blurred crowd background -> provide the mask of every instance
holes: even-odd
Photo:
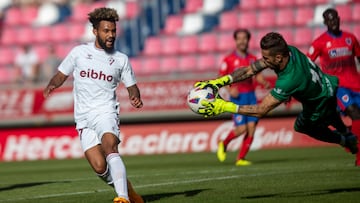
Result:
[[[158,77],[172,79],[191,77],[201,78],[201,75],[210,74],[216,75],[219,69],[220,61],[226,54],[234,49],[234,42],[232,36],[234,29],[242,27],[250,30],[252,35],[249,51],[259,56],[259,40],[266,33],[270,31],[280,32],[290,44],[294,45],[306,52],[314,38],[326,30],[323,25],[322,12],[329,7],[333,7],[337,9],[341,18],[341,28],[355,34],[360,40],[360,1],[356,0],[73,0],[1,0],[0,5],[0,43],[0,84],[36,84],[46,82],[54,74],[59,63],[75,45],[93,40],[92,29],[87,20],[87,13],[97,7],[111,7],[117,9],[121,19],[118,25],[118,35],[115,48],[129,55],[133,67],[137,75],[144,80]],[[265,72],[266,76],[273,73]]]

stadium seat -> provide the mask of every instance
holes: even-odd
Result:
[[[346,4],[340,4],[336,6],[336,10],[337,10],[341,20],[341,22],[351,22],[352,20],[352,13],[353,13],[352,9],[352,5]],[[354,13],[359,13],[360,11],[354,11]]]
[[[360,22],[360,2],[355,4],[354,5],[352,15],[352,20],[355,22]]]
[[[292,7],[296,4],[295,0],[277,0],[277,6],[280,7]]]
[[[37,55],[40,62],[42,62],[48,57],[49,51],[49,45],[45,44],[35,44],[33,47],[33,48]]]
[[[126,18],[128,19],[132,19],[139,15],[140,10],[139,6],[139,2],[135,1],[126,1]]]
[[[67,33],[68,37],[69,40],[74,41],[80,41],[82,36],[84,35],[85,31],[85,25],[81,23],[69,23],[67,26],[69,30],[71,30],[72,31]]]
[[[61,42],[56,44],[55,45],[56,53],[58,57],[63,58],[65,58],[69,53],[72,49],[73,48],[77,45],[78,45],[77,43],[73,43],[69,42],[70,43]]]
[[[229,12],[225,12],[220,15],[220,19],[219,26],[220,31],[225,31],[234,30],[234,28],[236,28],[238,24],[237,19],[238,21],[238,13],[235,11],[227,11]]]
[[[34,37],[36,34],[36,33],[31,27],[27,26],[23,26],[19,27],[17,32],[18,34],[16,40],[18,45],[19,44],[21,45],[26,44],[31,44],[35,41]]]
[[[17,41],[17,33],[18,35],[16,28],[12,27],[8,27],[2,31],[1,40],[1,41],[2,46],[8,46],[6,45],[12,46],[16,45]]]
[[[161,73],[175,73],[180,72],[178,60],[178,56],[169,56],[165,57],[162,57],[160,60]]]
[[[281,27],[282,26],[292,26],[294,23],[295,16],[294,15],[294,9],[292,8],[286,8],[282,9],[279,9],[276,16],[276,25]],[[297,16],[297,18],[303,18],[298,16]]]
[[[181,72],[192,72],[197,69],[197,56],[191,55],[184,55],[179,58],[179,68]]]
[[[10,48],[5,47],[0,49],[0,67],[2,67],[13,63],[15,59],[15,55],[14,50]]]
[[[51,41],[56,42],[67,42],[69,39],[68,35],[69,31],[69,27],[65,24],[58,24],[54,26],[52,26],[51,31]]]
[[[40,27],[36,28],[36,35],[34,37],[35,42],[38,43],[45,43],[49,42],[51,38],[51,34],[52,32],[50,27],[48,26],[42,26],[44,27]]]
[[[145,42],[145,46],[143,52],[144,55],[146,56],[150,56],[159,55],[161,52],[161,48],[162,44],[160,39],[157,37],[148,37]]]
[[[233,32],[227,32],[225,33],[221,33],[219,36],[217,44],[217,49],[222,52],[229,52],[231,51],[235,48],[235,44],[234,39],[232,33]]]
[[[326,32],[326,28],[322,26],[320,27],[315,27],[313,30],[313,39],[316,39],[317,38],[325,32]]]
[[[297,46],[308,46],[308,48],[311,44],[313,39],[313,30],[310,28],[298,28],[295,30],[295,34],[294,45]]]
[[[279,33],[283,36],[287,43],[291,45],[292,44],[294,43],[294,35],[293,30],[292,28],[284,27],[286,28],[278,29],[277,32]]]
[[[180,53],[185,54],[194,53],[198,51],[198,43],[199,39],[198,39],[197,35],[191,35],[187,36],[183,36],[181,39],[180,44]]]
[[[135,75],[139,75],[143,74],[142,69],[143,65],[142,64],[142,59],[138,57],[132,57],[134,58],[130,58],[129,60],[133,70],[135,73]]]
[[[256,0],[242,0],[241,2],[240,0],[239,7],[240,9],[244,11],[249,10],[256,10],[254,9],[258,8],[259,4],[258,6],[258,1]]]
[[[186,0],[185,9],[184,7],[184,12],[189,13],[194,13],[201,9],[203,5],[203,0]]]
[[[0,67],[0,84],[3,84],[13,82],[15,78],[12,78],[9,70],[7,67]]]
[[[307,0],[295,0],[296,6],[300,7],[304,6],[315,5],[321,4],[325,4],[329,3],[329,0],[315,0],[311,1]]]
[[[179,31],[181,30],[183,23],[183,16],[181,15],[173,15],[166,18],[165,26],[163,32],[165,34],[175,34]]]
[[[180,38],[177,36],[170,36],[162,38],[161,53],[165,55],[169,55],[178,54],[180,50]]]
[[[266,10],[264,11],[259,13],[257,20],[257,26],[260,28],[271,27],[275,26],[276,20],[276,13],[272,10]]]
[[[17,26],[21,24],[22,22],[21,18],[22,14],[21,9],[17,7],[10,7],[10,8],[6,10],[5,23],[5,25],[12,26]]]
[[[160,59],[159,57],[145,57],[147,58],[143,58],[143,65],[141,71],[144,74],[156,74],[161,72]]]
[[[204,21],[204,16],[201,14],[196,13],[194,14],[186,14],[183,19],[183,24],[179,33],[183,35],[196,34],[202,31],[204,27],[205,22]]]
[[[223,10],[224,6],[224,0],[202,0],[203,2],[202,8],[201,11],[203,14],[210,15],[215,15]]]
[[[300,26],[307,25],[309,23],[310,23],[314,16],[314,9],[311,7],[301,7],[296,10],[295,26]]]
[[[86,3],[78,3],[73,6],[72,14],[70,18],[70,20],[77,22],[86,22],[87,20],[87,15],[91,10],[91,5]]]
[[[261,9],[265,9],[272,8],[276,7],[277,1],[278,0],[255,0],[258,1],[258,7]]]
[[[256,28],[257,24],[257,16],[256,12],[250,11],[246,12],[241,12],[239,16],[238,23],[238,27],[250,29]]]
[[[23,8],[22,13],[21,20],[22,24],[27,25],[31,25],[35,20],[37,16],[38,11],[38,7],[34,6],[27,6]]]
[[[252,32],[251,33],[251,38],[249,42],[249,48],[251,53],[253,51],[251,50],[258,49],[261,47],[259,46],[260,42],[258,41],[257,40],[257,33],[258,32],[254,31]]]
[[[200,34],[199,43],[199,47],[198,47],[200,52],[211,52],[216,51],[217,45],[217,34],[213,33],[205,33],[201,35]]]
[[[218,71],[220,64],[217,64],[216,54],[200,54],[198,58],[197,65],[197,70],[202,71]]]

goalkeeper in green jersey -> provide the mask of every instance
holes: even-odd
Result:
[[[337,104],[336,93],[338,85],[338,78],[325,74],[317,66],[295,47],[287,45],[287,43],[280,34],[272,32],[265,35],[260,42],[262,58],[256,61],[248,67],[235,70],[233,73],[213,80],[198,82],[194,85],[200,87],[211,86],[215,89],[249,78],[267,68],[274,70],[278,77],[274,89],[257,105],[237,105],[231,102],[225,101],[218,96],[214,102],[203,101],[204,108],[198,111],[206,117],[217,115],[225,112],[236,113],[252,116],[261,117],[282,103],[287,101],[292,97],[301,102],[303,109],[297,118],[294,127],[296,131],[306,134],[318,140],[331,143],[336,143],[348,148],[353,153],[358,152],[357,143],[357,139],[346,127],[337,111]],[[330,130],[329,126],[336,128],[336,131]]]

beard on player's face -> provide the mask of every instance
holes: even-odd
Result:
[[[100,47],[107,53],[112,53],[114,50],[114,46],[115,38],[111,37],[107,38],[108,39],[102,40],[98,35],[97,40],[97,41]]]

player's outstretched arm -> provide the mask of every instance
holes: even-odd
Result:
[[[212,102],[206,101],[207,100],[202,101],[202,105],[206,108],[198,110],[200,111],[198,112],[202,114],[206,117],[213,116],[226,112],[233,113],[237,113],[245,115],[258,117],[262,117],[268,113],[270,111],[282,103],[270,94],[268,94],[259,105],[236,105],[235,103],[226,101],[220,98],[216,98],[216,100]]]
[[[129,87],[127,87],[127,88],[129,95],[130,103],[136,108],[141,108],[143,105],[143,103],[140,96],[140,91],[137,85],[136,84]]]
[[[68,77],[68,76],[59,71],[52,77],[52,78],[47,86],[43,91],[43,94],[45,98],[47,98],[53,90],[59,87],[65,82]]]
[[[232,73],[228,75],[223,76],[216,79],[205,81],[198,82],[193,86],[203,88],[207,86],[211,86],[216,89],[218,89],[224,86],[237,82],[245,80],[255,75],[263,70],[267,68],[267,66],[263,60],[259,59],[247,67],[243,68],[239,68],[237,69]]]

